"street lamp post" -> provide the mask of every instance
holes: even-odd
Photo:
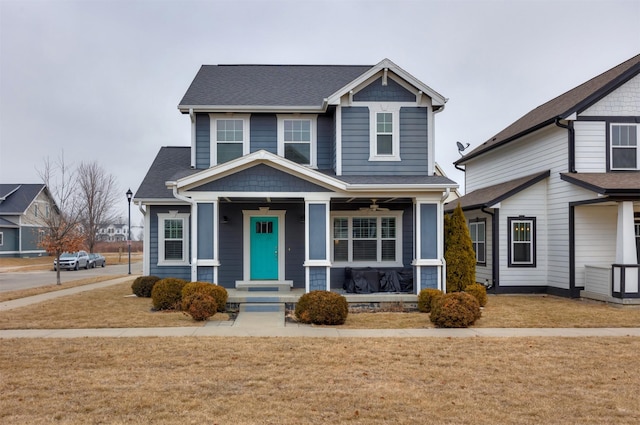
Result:
[[[126,193],[128,204],[128,238],[127,236],[128,242],[128,273],[130,276],[131,272],[131,217],[131,201],[133,193],[132,192],[130,188],[129,189]]]

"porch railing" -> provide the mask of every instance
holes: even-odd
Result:
[[[627,298],[640,298],[640,290],[639,286],[640,278],[640,264],[613,264],[611,272],[612,290],[611,294],[613,297],[622,299]]]

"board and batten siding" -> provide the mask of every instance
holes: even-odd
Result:
[[[277,117],[273,114],[252,114],[250,118],[250,152],[252,153],[260,150],[264,150],[277,155]]]
[[[369,124],[370,114],[368,107],[342,107],[342,130],[342,175],[349,175],[426,175],[428,171],[428,108],[404,107],[400,109],[399,129],[401,161],[369,161],[370,153],[370,131]]]
[[[195,165],[197,169],[206,169],[210,167],[211,156],[210,135],[210,118],[208,114],[196,114],[195,131],[195,148],[196,152],[195,157]]]
[[[585,266],[609,266],[615,262],[617,226],[617,206],[595,204],[576,207],[574,215],[575,223],[575,261],[576,287],[582,287],[585,283]]]
[[[640,75],[636,75],[627,82],[581,113],[580,116],[640,116]]]
[[[606,172],[606,123],[597,121],[577,121],[574,123],[575,137],[575,168],[577,172],[586,173],[595,173]]]

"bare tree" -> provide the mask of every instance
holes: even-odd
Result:
[[[96,162],[86,163],[82,162],[77,170],[78,193],[80,197],[80,204],[82,207],[81,220],[85,238],[85,242],[90,252],[93,252],[97,240],[99,228],[103,225],[111,222],[115,220],[114,207],[117,201],[117,183],[115,177],[107,172]]]
[[[53,164],[47,157],[44,161],[43,169],[37,171],[52,197],[48,209],[49,213],[40,218],[40,223],[45,229],[45,233],[40,243],[42,247],[55,256],[58,265],[62,252],[71,252],[80,249],[82,242],[82,235],[80,225],[80,214],[81,210],[74,184],[75,173],[69,170],[64,161],[64,153]],[[56,267],[56,283],[60,286],[60,267]]]

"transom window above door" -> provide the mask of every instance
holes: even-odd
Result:
[[[278,115],[278,155],[282,156],[294,162],[315,168],[317,166],[316,159],[316,127],[317,115],[303,116],[298,116]]]
[[[211,164],[215,165],[224,163],[243,156],[249,153],[249,115],[241,115],[211,114]]]

